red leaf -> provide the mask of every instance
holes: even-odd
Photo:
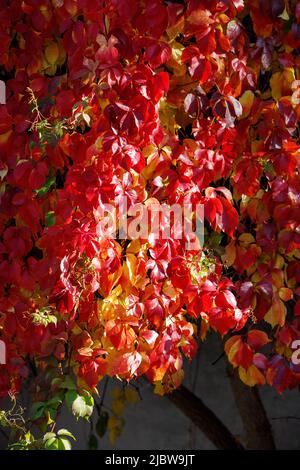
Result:
[[[128,353],[115,357],[110,365],[110,376],[118,375],[122,375],[133,376],[136,372],[140,365],[142,360],[141,354],[137,352]]]

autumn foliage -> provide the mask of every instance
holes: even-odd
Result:
[[[70,390],[66,377],[75,377],[75,390],[92,393],[104,376],[117,376],[126,381],[145,375],[159,393],[167,393],[183,381],[183,358],[192,359],[211,330],[221,335],[229,362],[239,370],[240,379],[250,386],[268,384],[280,391],[300,385],[300,366],[292,362],[292,343],[300,337],[300,208],[299,151],[300,4],[293,0],[171,0],[0,0],[0,77],[6,84],[6,104],[0,105],[1,200],[0,277],[1,281],[0,334],[7,347],[7,364],[0,366],[0,396],[18,392],[29,380],[33,401],[41,402],[58,393],[63,401]],[[186,237],[177,238],[172,227],[170,238],[106,239],[98,235],[99,206],[126,197],[129,207],[137,203],[204,204],[205,244],[196,251],[186,250]]]

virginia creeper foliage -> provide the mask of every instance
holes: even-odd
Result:
[[[300,4],[295,0],[92,0],[0,0],[0,79],[6,83],[6,104],[0,105],[1,201],[0,276],[1,282],[0,331],[7,348],[7,364],[0,366],[0,396],[15,393],[30,379],[33,400],[41,402],[68,389],[72,407],[89,412],[89,401],[73,399],[65,376],[76,377],[76,390],[92,392],[104,376],[117,376],[126,381],[145,375],[159,393],[165,393],[182,383],[184,358],[191,359],[210,330],[222,336],[228,361],[239,370],[240,377],[248,386],[270,384],[280,392],[300,385],[300,366],[292,361],[292,342],[300,337],[300,207],[299,152]],[[129,207],[135,204],[203,204],[205,216],[205,245],[194,251],[186,250],[185,237],[178,238],[172,225],[170,238],[106,239],[98,235],[99,207],[125,196]]]

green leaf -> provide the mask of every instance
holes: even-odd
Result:
[[[62,377],[56,377],[52,380],[51,385],[61,389],[72,390],[76,390],[76,386],[73,380],[70,376],[66,375],[68,376]]]
[[[45,445],[45,449],[50,450],[59,450],[59,440],[55,437],[56,438],[52,438],[47,441],[46,441]]]
[[[55,377],[51,382],[51,386],[60,388],[63,381],[61,377]]]
[[[98,442],[97,438],[94,434],[90,434],[88,442],[88,449],[91,450],[97,450],[98,448]]]
[[[65,436],[70,437],[75,440],[75,438],[69,431],[65,429],[62,429],[58,431],[57,436],[55,433],[51,432],[46,433],[43,438],[44,445],[45,449],[50,450],[71,450],[71,444],[69,440]]]
[[[53,438],[54,437],[55,439],[56,435],[54,432],[49,432],[45,434],[43,438],[44,443],[45,442]]]
[[[45,403],[43,402],[37,402],[33,404],[30,411],[30,416],[33,421],[37,420],[38,419],[43,415],[45,407]]]
[[[72,411],[75,416],[83,418],[86,416],[86,404],[84,399],[82,396],[78,395],[78,397],[73,401],[72,406]]]
[[[99,416],[99,417],[96,424],[96,429],[97,435],[101,438],[105,435],[107,428],[108,421],[109,415],[106,411],[103,411]]]
[[[45,308],[43,308],[39,310],[34,311],[32,315],[32,320],[34,324],[40,325],[47,326],[52,323],[56,325],[57,323],[57,318],[55,315],[51,314],[49,309]]]
[[[45,222],[47,227],[50,227],[54,225],[55,223],[55,215],[54,211],[50,211],[45,214]]]
[[[63,438],[59,438],[57,439],[58,443],[58,450],[71,450],[71,442],[70,444],[69,440]]]
[[[59,405],[61,405],[63,400],[58,396],[55,396],[53,397],[45,403],[45,406],[48,408],[55,408],[55,409],[59,407]]]
[[[91,404],[90,397],[81,396],[79,395],[74,401],[72,405],[72,410],[73,414],[77,417],[81,417],[86,418],[90,417],[93,411],[93,405]]]
[[[92,406],[93,408],[94,404],[94,400],[92,396],[89,392],[85,391],[84,395],[83,395],[85,399],[86,403],[88,406]]]
[[[220,244],[222,240],[223,235],[222,233],[218,233],[214,232],[210,235],[209,240],[209,242],[211,246],[216,246],[220,245]]]
[[[18,442],[8,445],[8,450],[24,450],[26,447],[27,446],[23,444],[25,443],[19,442]]]
[[[55,176],[50,176],[47,180],[43,187],[39,188],[36,192],[39,197],[41,197],[43,196],[50,190],[51,186],[55,185],[56,180]]]
[[[80,395],[75,391],[71,390],[67,392],[65,397],[67,406],[71,408],[72,412],[77,418],[82,417],[88,419],[92,415],[94,402],[93,398],[90,394]]]
[[[62,382],[60,386],[60,388],[62,388],[70,390],[76,390],[76,386],[75,384],[70,376],[66,376]]]
[[[68,407],[71,408],[74,401],[79,395],[78,394],[75,390],[71,390],[67,392],[65,396],[65,400]]]
[[[47,449],[51,449],[54,443],[54,447],[55,447],[57,439],[55,438],[57,437],[53,437],[45,441],[45,448]]]
[[[61,436],[66,436],[72,438],[73,440],[77,440],[76,439],[72,433],[66,429],[60,429],[57,433],[58,436],[63,437]]]

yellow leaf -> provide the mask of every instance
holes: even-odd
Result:
[[[126,401],[131,404],[135,404],[139,402],[140,400],[139,394],[138,394],[137,390],[131,387],[126,387],[124,392]]]
[[[290,96],[292,93],[292,85],[295,79],[295,74],[293,68],[286,68],[281,72],[277,72],[273,74],[270,80],[270,84],[273,98],[278,101],[282,96]]]
[[[154,384],[154,392],[156,395],[160,395],[161,396],[165,395],[165,390],[163,384],[159,381]]]
[[[285,8],[283,12],[279,15],[278,16],[278,17],[283,19],[284,20],[288,21],[289,19],[289,15],[287,9]]]
[[[131,283],[134,285],[135,281],[135,273],[137,261],[137,259],[134,254],[130,253],[126,254],[126,265],[124,265],[125,276],[126,275],[128,275],[128,277]]]
[[[0,144],[3,143],[7,142],[7,141],[12,133],[12,130],[9,130],[5,133],[0,135]]]
[[[281,255],[277,254],[275,264],[275,268],[282,269],[285,263],[285,261],[284,259]]]
[[[233,265],[236,257],[236,252],[235,243],[236,242],[232,241],[225,247],[225,253],[222,257],[222,260],[224,264],[226,264],[227,267],[229,267]]]
[[[172,135],[175,135],[176,131],[181,127],[176,123],[176,119],[177,107],[172,105],[169,103],[163,98],[160,100],[159,109],[159,113],[160,123],[165,130]]]
[[[200,328],[200,337],[203,342],[206,339],[207,333],[209,329],[209,322],[202,317]]]
[[[45,52],[45,57],[48,63],[51,64],[55,64],[57,61],[59,57],[59,49],[58,45],[54,42],[52,42],[46,47]]]
[[[32,298],[32,292],[26,289],[21,287],[20,290],[21,295],[26,298],[29,299],[31,296]]]
[[[233,336],[227,340],[225,344],[224,349],[227,355],[228,355],[231,349],[234,345],[235,343],[240,341],[240,335],[235,335]]]
[[[165,281],[163,287],[163,293],[172,299],[176,299],[176,297],[178,294],[176,290],[173,286],[171,282],[167,281]]]
[[[239,376],[242,381],[247,385],[251,387],[255,386],[256,385],[264,385],[265,383],[265,378],[261,371],[254,365],[251,365],[247,370],[240,366],[239,369]]]
[[[257,271],[256,271],[251,278],[251,282],[256,283],[260,281],[261,279],[261,274]]]
[[[116,443],[116,440],[118,436],[118,434],[115,429],[113,429],[109,431],[109,439],[113,447]]]
[[[153,368],[152,374],[153,374],[152,382],[162,381],[165,375],[168,368],[168,363],[165,363],[162,367],[158,368]]]
[[[121,398],[123,396],[123,392],[121,388],[117,387],[116,387],[114,388],[113,388],[111,393],[112,395],[113,400],[117,400]]]
[[[159,158],[160,158],[157,150],[154,146],[150,145],[143,150],[143,153],[147,161],[147,166],[143,169],[142,174],[142,175],[146,181],[147,180],[152,177],[155,171]]]
[[[273,329],[276,325],[278,325],[282,327],[283,326],[285,322],[286,312],[286,308],[283,302],[278,298],[273,303],[271,307],[267,313],[264,318],[265,321],[272,325]]]
[[[171,56],[166,65],[174,71],[174,75],[176,75],[176,78],[186,75],[186,65],[181,63],[181,59],[182,51],[184,50],[184,46],[181,44],[175,41],[173,41],[171,45]]]
[[[116,441],[116,440],[120,435],[122,431],[124,424],[124,420],[119,418],[112,415],[110,415],[108,419],[107,428],[109,432],[109,439],[112,445],[115,445]]]
[[[228,357],[229,362],[235,367],[238,365],[236,361],[236,356],[240,349],[242,345],[242,341],[241,336],[237,335],[229,339],[226,343],[224,348],[226,353]]]
[[[175,38],[183,31],[185,23],[184,18],[184,16],[182,15],[177,23],[168,28],[166,32],[170,40],[174,39]]]
[[[249,244],[254,243],[255,243],[255,239],[253,235],[249,233],[244,233],[239,237],[239,241],[240,245],[247,247]]]
[[[284,275],[283,271],[277,270],[273,270],[271,274],[272,279],[272,283],[275,287],[279,288],[283,285],[284,281]]]
[[[124,401],[120,399],[118,400],[114,400],[112,403],[112,410],[115,415],[118,416],[122,415],[124,411],[125,405]]]
[[[71,329],[73,330],[71,330],[74,335],[78,335],[83,332],[82,331],[82,330],[77,323],[75,323],[73,328]]]
[[[250,90],[246,90],[239,100],[243,108],[243,112],[241,117],[243,118],[247,117],[250,113],[254,100],[254,93]]]
[[[264,141],[262,140],[252,140],[251,143],[251,152],[254,154],[259,152],[263,150],[264,148]]]

